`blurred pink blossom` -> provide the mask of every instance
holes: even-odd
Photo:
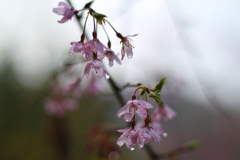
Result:
[[[78,103],[74,100],[69,98],[57,97],[53,98],[51,98],[46,101],[46,103],[45,108],[48,114],[56,115],[56,116],[60,117],[64,116],[66,110],[74,110],[78,107]]]
[[[80,85],[81,81],[82,80],[78,79],[73,82],[69,84],[68,83],[66,90],[69,92],[67,93],[71,93],[74,97],[79,98],[81,96],[82,92],[81,86]]]
[[[92,77],[89,82],[87,86],[86,91],[88,94],[94,95],[100,92],[98,91],[100,90],[98,84],[99,81],[97,81],[95,75],[92,75]]]
[[[157,121],[161,119],[166,120],[164,121],[172,119],[176,116],[176,112],[173,110],[168,106],[164,104],[162,105],[160,105],[156,108],[151,117],[153,121]]]

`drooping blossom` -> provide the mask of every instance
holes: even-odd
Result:
[[[121,64],[121,62],[117,55],[111,50],[106,50],[105,52],[105,56],[108,58],[109,62],[109,66],[112,67],[114,63],[114,59],[118,64]]]
[[[136,140],[138,144],[138,148],[141,149],[144,145],[144,144],[148,142],[148,140],[152,140],[158,143],[160,143],[161,138],[159,132],[149,124],[150,125],[146,126],[140,127],[132,137],[132,142],[134,143]]]
[[[129,100],[126,105],[125,105],[118,111],[117,116],[120,117],[123,115],[124,115],[124,119],[128,122],[130,122],[132,119],[135,113],[136,115],[136,112],[141,119],[145,119],[147,117],[147,113],[146,109],[153,108],[153,106],[149,103],[143,100],[139,100],[135,99],[133,100]]]
[[[68,21],[69,19],[70,21],[72,17],[80,11],[74,11],[68,3],[63,2],[59,2],[58,6],[57,8],[53,8],[53,12],[61,16],[63,16],[63,18],[59,21],[57,22],[61,23],[64,23]]]
[[[128,38],[131,37],[135,37],[139,34],[129,35],[125,37],[123,37],[120,33],[117,33],[117,36],[121,39],[122,47],[121,51],[122,59],[121,57],[122,61],[125,56],[126,53],[128,55],[126,56],[130,59],[132,58],[133,54],[132,48],[134,48],[132,44],[131,43],[132,39]]]
[[[98,59],[103,59],[104,57],[104,51],[106,50],[110,50],[96,38],[93,38],[93,39],[89,41],[84,44],[85,47],[89,47],[91,50],[91,52],[93,52],[97,54]]]
[[[59,117],[62,117],[65,113],[66,110],[75,110],[78,106],[77,102],[75,100],[68,98],[58,97],[54,97],[56,98],[51,98],[46,101],[46,103],[45,108],[48,114],[55,115]]]
[[[133,143],[132,141],[133,137],[132,137],[135,133],[136,131],[135,130],[131,128],[126,128],[128,129],[119,129],[118,132],[122,132],[123,134],[118,138],[117,143],[120,147],[125,144],[126,144],[127,148],[132,149],[134,149],[134,147],[136,143]]]
[[[160,135],[164,134],[164,131],[160,123],[159,122],[155,122],[153,120],[150,124],[151,127]]]
[[[94,69],[96,73],[99,78],[103,77],[103,76],[108,79],[109,77],[109,76],[108,72],[104,69],[101,61],[97,59],[94,59],[90,61],[86,64],[84,71],[84,78],[87,78],[89,76],[90,72],[90,70],[93,68]]]
[[[69,52],[69,54],[73,54],[72,55],[76,53],[82,53],[82,56],[84,60],[85,60],[89,58],[92,56],[92,50],[91,46],[85,44],[81,41],[77,42],[72,42],[70,43],[72,46]]]
[[[155,110],[152,115],[152,117],[151,117],[153,121],[157,121],[161,119],[166,120],[164,121],[172,119],[176,116],[176,112],[173,110],[167,105],[163,104],[164,105],[159,105]]]

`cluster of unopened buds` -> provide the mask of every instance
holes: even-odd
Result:
[[[121,146],[125,144],[129,149],[133,150],[137,142],[138,144],[138,149],[143,148],[144,144],[148,143],[148,140],[152,140],[159,143],[161,139],[160,135],[166,136],[159,121],[162,119],[167,120],[172,119],[177,114],[173,110],[162,102],[160,94],[162,86],[165,81],[165,77],[159,82],[154,89],[150,89],[144,86],[140,86],[136,88],[132,96],[132,99],[128,101],[126,105],[124,105],[118,112],[116,116],[121,117],[123,114],[125,121],[130,123],[130,127],[126,129],[121,129],[117,132],[124,132],[117,141],[117,145]],[[148,97],[152,98],[157,102],[158,106],[152,114],[150,117],[150,109],[155,108],[147,101]],[[140,119],[140,121],[136,123],[137,114]],[[140,100],[139,97],[142,97],[146,100]],[[137,92],[139,93],[137,98]]]

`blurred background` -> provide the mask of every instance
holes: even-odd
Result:
[[[95,0],[92,7],[95,11],[105,14],[114,27],[125,36],[140,33],[137,37],[132,38],[134,42],[134,54],[132,59],[125,58],[120,65],[116,64],[112,67],[107,69],[118,85],[122,86],[128,82],[135,84],[140,82],[152,88],[163,77],[167,77],[167,82],[163,88],[162,95],[164,102],[173,108],[178,114],[175,119],[162,124],[169,136],[162,138],[160,145],[153,142],[149,144],[159,154],[179,147],[192,140],[198,140],[201,144],[199,149],[180,155],[177,159],[184,160],[227,160],[240,160],[239,150],[240,146],[240,119],[239,115],[240,111],[240,84],[239,60],[240,56],[240,23],[239,18],[240,12],[239,8],[240,2],[236,0],[170,0]],[[89,152],[86,146],[95,139],[89,135],[89,127],[96,125],[109,125],[117,128],[124,125],[123,119],[117,119],[116,114],[120,106],[113,95],[110,87],[106,81],[102,79],[100,85],[101,93],[97,95],[83,95],[79,101],[79,108],[75,111],[68,111],[64,117],[60,119],[47,115],[44,106],[46,100],[50,95],[53,76],[63,65],[66,59],[77,57],[68,55],[71,41],[78,41],[82,32],[75,19],[62,25],[56,22],[62,18],[52,12],[52,8],[56,8],[59,1],[55,0],[44,1],[36,0],[29,0],[19,1],[15,0],[7,1],[1,0],[0,5],[0,113],[0,160],[15,160],[66,159],[61,151],[68,145],[68,159],[99,159],[97,150]],[[125,147],[117,148],[121,158],[115,151],[109,159],[119,159],[123,160],[134,159],[144,160],[149,158],[144,149],[131,151]],[[106,26],[112,42],[112,48],[116,53],[120,53],[119,41],[110,27]],[[84,0],[73,0],[74,6],[78,9],[82,8],[88,1]],[[126,102],[130,97],[133,89],[129,88],[122,92]],[[107,39],[102,29],[97,38],[106,43]],[[90,36],[92,28],[87,26],[87,30]]]

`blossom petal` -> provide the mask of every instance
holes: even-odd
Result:
[[[144,118],[145,120],[147,116],[147,112],[146,109],[140,106],[139,105],[136,111],[136,112],[140,118],[144,120]]]
[[[92,53],[92,51],[91,47],[84,44],[84,48],[82,52],[82,56],[84,60],[85,60],[91,57]]]
[[[63,6],[64,8],[71,9],[71,7],[68,3],[64,2],[59,2],[58,6]]]
[[[156,122],[152,122],[151,125],[152,128],[160,135],[164,134],[164,131],[160,123]]]
[[[69,19],[65,17],[64,17],[59,21],[57,22],[62,23],[64,23],[68,21]]]
[[[84,70],[84,76],[82,77],[87,78],[89,76],[92,65],[92,62],[91,61],[87,63]]]
[[[125,133],[124,133],[118,138],[117,143],[120,147],[125,144],[123,143],[126,143],[126,140]]]
[[[129,113],[125,113],[124,118],[126,122],[130,122],[132,119],[134,115],[135,114]]]
[[[63,8],[53,8],[53,10],[52,11],[58,15],[63,15],[65,13],[65,9]]]
[[[117,55],[115,55],[115,58],[114,58],[117,63],[121,65],[121,62]]]
[[[137,140],[138,144],[138,148],[140,149],[144,146],[145,142],[145,137],[141,136],[138,136]]]
[[[141,106],[148,109],[151,108],[153,108],[153,106],[149,103],[143,100],[134,100],[134,102],[133,103],[137,106]]]
[[[121,53],[122,57],[121,59],[122,61],[125,56],[125,52],[123,48],[121,49]]]
[[[117,143],[120,147],[125,143],[127,147],[128,148],[132,149],[134,147],[135,143],[132,143],[131,139],[130,137],[136,132],[132,129],[131,128],[122,130],[120,131],[123,131],[123,134],[118,138]]]
[[[135,34],[133,35],[129,35],[125,37],[135,37],[139,34]]]
[[[133,53],[131,45],[130,47],[125,47],[125,50],[128,58],[131,59],[133,57]]]
[[[124,114],[128,112],[129,108],[130,107],[132,102],[129,102],[125,105],[118,111],[117,116],[120,117]]]
[[[155,122],[159,120],[161,117],[161,115],[159,113],[159,107],[157,107],[154,111],[152,115],[151,116],[152,121],[156,121]]]
[[[160,137],[158,133],[154,130],[151,128],[149,129],[149,133],[151,136],[151,140],[156,141],[154,142],[160,143],[161,138]]]
[[[124,129],[119,129],[116,131],[121,132],[126,132],[131,128],[128,128]]]
[[[174,118],[176,116],[176,112],[172,109],[169,107],[165,105],[165,109],[167,114],[167,118],[170,119]]]

